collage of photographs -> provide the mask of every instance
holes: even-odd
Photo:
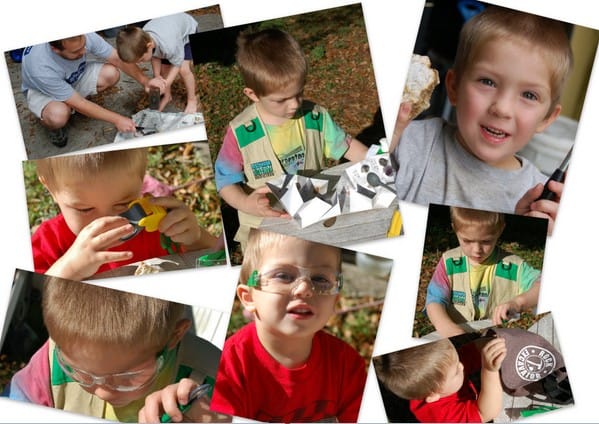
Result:
[[[595,300],[599,295],[593,280],[594,242],[599,236],[593,198],[599,102],[594,64],[599,36],[599,17],[584,0],[558,4],[523,4],[515,0],[410,0],[403,2],[308,0],[301,2],[174,0],[168,4],[107,1],[84,10],[62,0],[41,3],[29,0],[7,7],[0,30],[6,68],[0,97],[5,148],[0,169],[9,184],[0,274],[5,282],[0,297],[0,422],[593,422],[599,418],[592,397],[599,375],[592,359]]]

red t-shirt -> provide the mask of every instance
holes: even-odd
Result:
[[[65,254],[75,241],[76,237],[67,225],[62,214],[60,214],[42,223],[32,236],[32,247],[35,272],[43,274],[61,257]],[[107,250],[114,251],[133,251],[133,257],[128,260],[108,263],[104,264],[98,269],[97,273],[120,267],[127,264],[157,257],[168,255],[167,251],[160,246],[160,231],[151,232],[141,231],[138,235],[120,245]]]
[[[410,409],[418,421],[432,423],[478,423],[482,422],[481,416],[477,405],[478,391],[468,376],[474,372],[480,370],[481,366],[480,354],[472,342],[466,345],[458,351],[460,359],[464,366],[464,382],[459,391],[451,395],[441,398],[434,402],[428,403],[424,400],[410,400]]]
[[[251,419],[269,422],[312,422],[334,417],[340,422],[356,422],[357,420],[366,379],[365,364],[363,359],[353,348],[343,341],[323,331],[317,332],[313,339],[312,350],[306,364],[294,369],[288,369],[277,362],[263,347],[258,339],[255,323],[250,323],[226,340],[220,362],[211,405],[212,410]]]

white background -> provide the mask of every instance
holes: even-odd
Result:
[[[558,220],[553,236],[547,241],[539,312],[552,311],[573,388],[576,405],[562,410],[529,418],[527,422],[596,422],[599,418],[596,397],[599,374],[595,352],[597,330],[595,326],[599,282],[592,267],[598,258],[596,242],[599,235],[597,213],[597,159],[599,155],[599,102],[599,82],[596,71],[591,78]],[[61,0],[41,1],[22,0],[6,2],[0,15],[0,52],[50,40],[214,4],[205,0],[170,0],[166,2],[107,0],[95,2],[77,2]],[[2,238],[0,258],[0,324],[3,320],[15,268],[32,270],[31,251],[21,164],[26,157],[9,79],[4,62],[0,64],[0,107],[1,112],[0,171],[3,184]],[[410,337],[426,222],[426,208],[401,203],[405,236],[351,247],[355,249],[392,258],[395,262],[375,348],[375,355],[400,349],[419,343]],[[385,126],[390,135],[424,4],[422,0],[388,1],[362,0]],[[192,272],[167,273],[151,279],[106,281],[106,285],[193,304],[203,305],[229,312],[237,270],[224,268]],[[290,2],[266,0],[222,0],[220,4],[224,22],[228,26],[349,4],[347,0],[306,0]],[[539,1],[495,0],[499,4],[598,29],[599,21],[593,2],[583,0]],[[0,420],[8,422],[23,421],[58,422],[95,421],[82,416],[0,399]],[[386,418],[371,369],[359,421],[382,423]],[[152,139],[151,144],[190,141],[199,136],[191,129]]]

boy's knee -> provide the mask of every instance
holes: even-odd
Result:
[[[58,129],[64,127],[67,123],[71,115],[71,108],[63,102],[53,101],[48,104],[43,110],[41,116],[43,124],[50,129]]]
[[[120,70],[111,64],[104,64],[102,68],[98,77],[97,86],[97,91],[99,92],[111,87],[117,84],[120,79]]]
[[[186,60],[187,61],[184,61],[180,67],[179,72],[180,73],[182,77],[189,76],[189,75],[193,76],[193,73],[191,67],[191,62]]]

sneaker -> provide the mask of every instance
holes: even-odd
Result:
[[[68,139],[66,128],[63,128],[65,127],[54,130],[48,130],[49,134],[50,140],[54,146],[61,148],[65,146],[66,146]]]

